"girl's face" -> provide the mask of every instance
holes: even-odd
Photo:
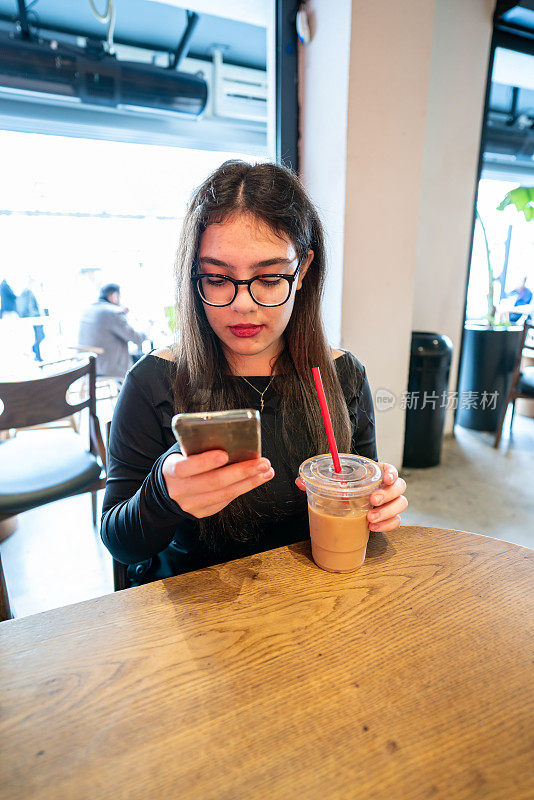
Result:
[[[277,307],[262,307],[252,299],[247,286],[238,286],[237,295],[230,306],[215,307],[204,304],[204,308],[209,324],[221,342],[227,359],[237,373],[253,375],[270,374],[270,361],[279,354],[283,345],[282,335],[289,321],[295,301],[296,291],[300,290],[304,276],[313,258],[311,249],[303,261],[287,302]],[[199,273],[219,273],[237,279],[247,279],[266,274],[293,274],[298,267],[298,258],[293,243],[284,236],[278,236],[264,223],[250,215],[240,214],[220,223],[210,224],[201,236],[199,250]]]

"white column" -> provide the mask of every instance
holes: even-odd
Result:
[[[342,347],[349,349],[364,363],[373,391],[386,390],[394,395],[396,404],[384,411],[376,403],[378,458],[400,465],[402,460],[405,413],[400,407],[400,397],[407,385],[413,306],[415,265],[429,72],[432,44],[435,0],[410,0],[401,3],[388,0],[375,0],[371,3],[353,2],[349,96],[342,320]]]
[[[376,411],[379,458],[401,466],[405,413],[400,407],[401,393],[407,389],[411,334],[415,328],[447,333],[455,344],[454,382],[463,315],[463,305],[476,170],[494,0],[393,0],[353,1],[309,0],[315,37],[300,58],[301,141],[300,152],[302,177],[326,224],[332,264],[324,303],[324,316],[331,343],[350,350],[365,364],[373,392],[387,389],[396,398],[392,408]]]
[[[419,217],[414,290],[413,329],[430,331],[448,335],[454,344],[450,389],[455,390],[462,329],[473,211],[487,72],[491,40],[494,0],[437,0],[427,108],[420,209]],[[445,432],[452,432],[453,412],[447,415]]]
[[[351,0],[336,0],[335,5],[329,0],[313,0],[309,5],[313,36],[311,43],[299,51],[299,89],[301,138],[299,145],[300,176],[319,212],[325,228],[329,267],[323,303],[323,317],[330,344],[334,347],[339,346],[341,337],[341,303],[343,272],[343,251],[345,198],[347,122],[351,17]]]

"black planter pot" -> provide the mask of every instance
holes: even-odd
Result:
[[[456,424],[474,430],[495,432],[508,387],[520,343],[522,328],[517,326],[494,329],[468,322],[465,327],[459,388],[458,407]]]

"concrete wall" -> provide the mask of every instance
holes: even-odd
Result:
[[[301,55],[301,169],[303,179],[321,212],[329,233],[332,269],[323,306],[331,343],[349,349],[365,364],[373,391],[388,389],[396,400],[385,411],[377,403],[377,437],[380,458],[401,465],[404,434],[404,413],[399,400],[407,385],[411,330],[415,327],[447,332],[459,345],[475,176],[491,27],[492,0],[407,0],[401,4],[385,0],[338,2],[334,8],[328,0],[309,0],[316,36]]]

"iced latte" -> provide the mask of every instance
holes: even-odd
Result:
[[[370,509],[369,496],[381,485],[382,473],[377,463],[367,458],[349,454],[340,454],[342,473],[335,473],[331,455],[319,455],[309,459],[300,466],[299,475],[305,485],[307,494],[312,555],[316,564],[323,569],[333,572],[352,572],[364,563],[369,533],[366,515]]]

